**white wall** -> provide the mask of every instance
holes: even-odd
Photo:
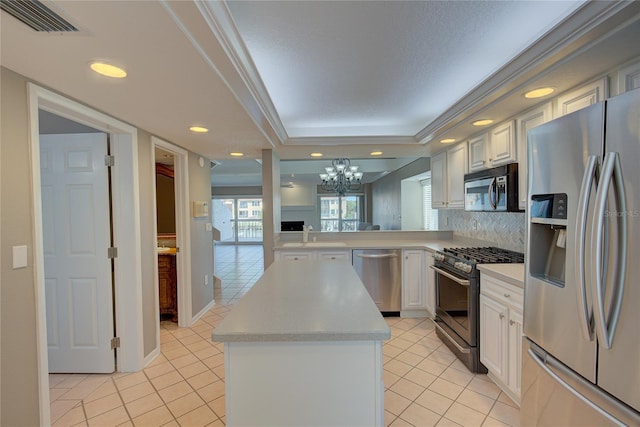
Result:
[[[406,179],[401,181],[401,230],[414,230],[423,229],[423,214],[422,191],[422,186],[418,180],[412,179]]]

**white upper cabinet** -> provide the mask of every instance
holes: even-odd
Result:
[[[634,89],[640,88],[640,62],[622,68],[618,73],[618,94],[624,93]]]
[[[433,208],[464,208],[464,176],[468,171],[468,154],[467,143],[465,142],[453,147],[445,152],[439,153],[431,158],[432,205]]]
[[[443,152],[436,155],[431,158],[431,171],[432,193],[432,208],[447,208],[447,152]]]
[[[517,161],[516,154],[515,127],[514,121],[508,121],[491,129],[489,133],[490,151],[490,155],[489,159],[491,167],[499,166],[505,164]]]
[[[583,86],[573,91],[562,95],[557,98],[556,117],[560,117],[594,104],[605,99],[608,95],[608,79],[605,77],[589,84]]]
[[[489,151],[489,137],[488,133],[484,133],[471,139],[468,141],[469,159],[469,172],[472,172],[489,168],[488,167]]]
[[[516,119],[517,127],[518,178],[519,182],[519,208],[523,210],[526,209],[528,199],[527,190],[527,137],[529,130],[551,120],[552,118],[552,103],[550,102],[541,106],[535,108],[523,114]]]

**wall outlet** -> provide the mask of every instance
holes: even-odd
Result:
[[[477,219],[473,219],[472,222],[472,227],[475,231],[476,229],[477,231],[478,225]]]
[[[207,286],[209,282],[209,279],[208,274],[205,274],[204,279],[204,285]]]

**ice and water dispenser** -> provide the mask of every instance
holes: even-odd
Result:
[[[564,288],[565,278],[567,227],[567,193],[531,195],[531,202],[530,215],[531,219],[530,246],[530,275]]]

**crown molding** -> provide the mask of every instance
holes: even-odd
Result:
[[[418,145],[418,141],[412,136],[353,136],[345,137],[337,136],[335,137],[308,137],[288,138],[284,143],[285,146],[310,146],[315,145],[319,146],[344,145],[361,145],[365,144],[372,145],[405,145],[407,144]]]

